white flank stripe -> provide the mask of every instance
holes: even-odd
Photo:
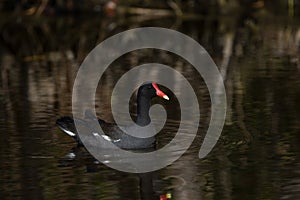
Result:
[[[96,137],[101,137],[99,136],[103,137],[103,139],[107,140],[105,141],[114,142],[119,142],[120,140],[121,139],[113,140],[108,136],[106,135],[99,135],[99,134],[95,132],[91,133]]]
[[[104,139],[111,142],[112,141],[110,137],[106,135],[101,135]]]
[[[72,132],[59,126],[60,129],[69,135],[69,136],[74,137],[75,135],[77,135]]]

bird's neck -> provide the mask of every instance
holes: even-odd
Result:
[[[136,123],[141,126],[145,126],[149,124],[151,121],[149,114],[149,110],[151,105],[151,99],[145,97],[140,95],[138,95],[137,104],[137,121]]]

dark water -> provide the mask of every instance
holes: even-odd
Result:
[[[140,18],[102,20],[99,16],[91,18],[76,17],[46,18],[11,18],[1,22],[1,39],[0,64],[1,68],[0,119],[0,193],[1,199],[157,199],[161,195],[171,193],[173,199],[300,199],[300,193],[300,136],[300,59],[299,55],[300,35],[300,22],[290,18],[262,15],[203,18],[189,20],[177,21],[171,18],[151,20]],[[83,149],[76,148],[75,142],[56,127],[55,122],[58,117],[72,114],[71,105],[72,87],[76,74],[81,62],[91,49],[106,38],[121,31],[141,26],[157,26],[169,28],[185,33],[200,43],[210,54],[221,70],[225,70],[228,110],[225,125],[220,139],[211,153],[201,161],[198,157],[198,152],[209,123],[210,113],[210,104],[209,95],[204,82],[187,62],[169,53],[153,50],[144,50],[127,54],[117,60],[106,72],[99,85],[96,106],[98,116],[108,121],[113,121],[110,108],[110,96],[114,85],[120,76],[133,66],[151,62],[159,62],[173,67],[182,73],[197,90],[201,112],[201,121],[197,137],[187,152],[178,160],[168,167],[152,173],[144,174],[131,174],[114,170],[98,162]],[[166,144],[174,135],[180,122],[179,109],[172,100],[166,104],[168,119],[163,131],[158,135],[160,147]],[[134,112],[135,104],[131,108]]]

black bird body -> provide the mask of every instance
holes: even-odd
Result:
[[[60,129],[76,140],[79,146],[83,146],[83,144],[77,133],[74,120],[76,120],[76,124],[84,127],[89,133],[95,137],[101,137],[110,142],[123,149],[137,149],[154,148],[156,141],[154,136],[142,138],[126,134],[137,131],[137,125],[129,126],[123,126],[122,129],[117,125],[113,123],[108,123],[103,120],[96,117],[90,111],[86,111],[84,119],[75,119],[71,117],[63,117],[59,118],[56,122]],[[136,124],[140,126],[144,127],[150,124],[151,120],[149,115],[149,111],[151,104],[151,99],[157,96],[161,97],[168,100],[169,99],[158,87],[155,83],[146,83],[139,87],[137,98],[137,119]],[[105,135],[97,133],[96,128],[92,128],[90,121],[95,119],[100,125]],[[153,127],[149,126],[148,131],[154,131]],[[127,133],[123,131],[125,129]]]

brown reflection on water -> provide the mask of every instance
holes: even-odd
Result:
[[[9,199],[138,199],[152,199],[171,191],[174,199],[294,199],[300,196],[299,161],[299,99],[300,95],[299,86],[299,47],[300,35],[299,22],[275,17],[232,16],[227,17],[200,19],[193,21],[183,21],[175,26],[173,19],[146,21],[139,20],[138,24],[99,19],[63,17],[54,19],[42,18],[38,20],[34,18],[24,18],[22,22],[12,21],[1,22],[1,43],[0,58],[1,68],[0,155],[0,195]],[[184,75],[197,90],[202,114],[198,136],[189,151],[172,165],[153,174],[137,175],[122,173],[108,168],[104,165],[95,163],[94,159],[82,150],[75,149],[77,157],[73,160],[66,156],[76,144],[55,127],[55,120],[61,115],[71,115],[71,95],[74,78],[82,60],[95,45],[111,35],[127,29],[146,25],[170,27],[183,32],[198,41],[207,49],[220,68],[226,80],[226,88],[228,100],[228,113],[222,137],[212,153],[202,161],[198,159],[198,150],[209,122],[210,112],[209,95],[201,78],[185,61],[165,52],[146,50],[139,52],[133,52],[117,60],[106,72],[97,93],[97,110],[99,117],[109,121],[113,120],[110,110],[110,94],[118,78],[132,66],[155,61],[174,67]],[[166,104],[169,115],[169,119],[164,131],[159,137],[161,141],[169,141],[178,126],[178,109]]]

